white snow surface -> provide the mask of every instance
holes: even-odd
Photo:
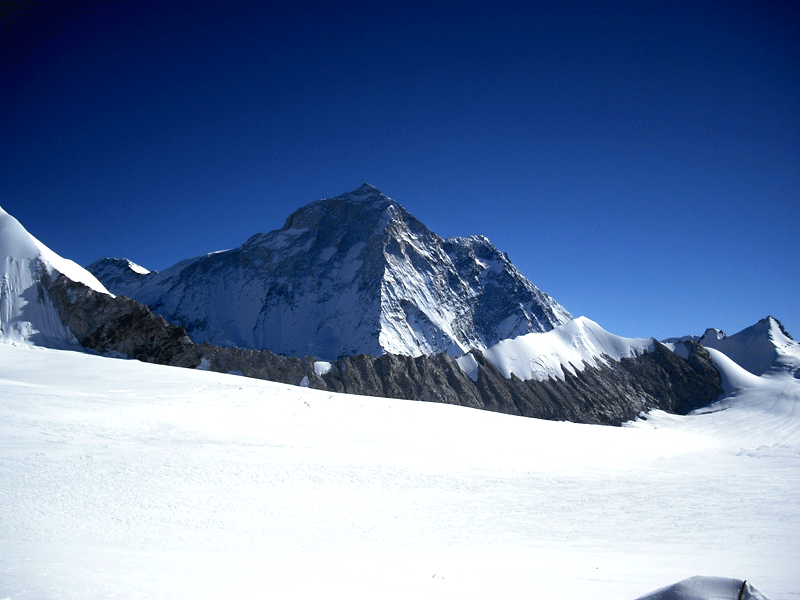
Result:
[[[532,333],[504,340],[483,351],[483,355],[508,379],[513,373],[520,379],[541,381],[552,378],[565,379],[565,371],[573,375],[587,366],[596,367],[606,363],[611,359],[618,362],[621,358],[634,357],[648,351],[653,351],[654,339],[638,339],[624,338],[610,333],[588,318],[580,317],[556,327],[552,330],[544,333]],[[477,366],[474,358],[468,354],[456,359],[462,369],[472,376]]]
[[[759,376],[773,369],[787,371],[800,377],[800,344],[785,335],[776,319],[770,316],[736,334],[728,336],[716,329],[708,329],[699,342],[705,346],[718,350],[751,374]]]
[[[127,260],[128,265],[131,270],[138,274],[145,275],[149,274],[151,271],[129,260]]]
[[[103,285],[90,273],[72,261],[62,258],[31,235],[16,219],[0,208],[0,341],[10,343],[32,343],[56,347],[67,347],[78,345],[72,333],[63,326],[56,310],[39,283],[45,271],[52,277],[58,272],[99,292],[109,293]]]
[[[800,382],[784,370],[753,377],[714,406],[685,417],[656,411],[622,428],[542,421],[446,405],[341,395],[226,375],[26,346],[0,345],[0,598],[328,598],[484,598],[633,599],[696,575],[749,580],[771,600],[800,600]]]
[[[729,578],[696,576],[666,587],[639,599],[640,600],[762,600],[767,600],[765,596],[761,593],[748,582]]]

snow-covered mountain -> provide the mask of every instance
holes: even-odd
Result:
[[[110,295],[90,274],[49,251],[6,214],[2,239],[5,258],[3,339],[57,347],[71,346],[163,364],[241,374],[330,391],[448,403],[531,417],[617,425],[657,407],[680,415],[713,402],[724,392],[754,376],[718,350],[687,340],[664,345],[652,339],[629,339],[615,336],[587,318],[570,319],[546,332],[521,334],[453,357],[444,352],[413,357],[402,353],[351,354],[329,362],[280,356],[270,352],[193,343],[182,327],[169,323],[135,300]],[[411,267],[394,270],[416,276],[377,281],[378,289],[402,289],[417,300],[435,289],[446,304],[426,303],[441,316],[447,308],[460,307],[468,314],[488,298],[495,299],[483,308],[496,316],[511,312],[497,329],[507,334],[530,324],[509,308],[507,290],[526,280],[483,238],[442,241],[405,213],[400,220],[393,202],[382,196],[383,202],[368,202],[356,212],[391,213],[386,228],[400,228],[387,244],[415,246],[417,250],[389,251],[380,236],[366,236],[386,263],[404,258]],[[234,285],[249,275],[236,300],[260,282],[252,273],[253,254],[274,267],[277,262],[284,280],[289,279],[287,261],[296,268],[321,253],[331,259],[336,248],[323,245],[319,220],[328,217],[330,200],[315,203],[293,214],[282,231],[254,237],[240,249],[186,261],[158,275],[125,260],[107,260],[94,264],[98,273],[124,291],[145,292],[164,286],[185,289],[202,298],[218,292],[221,312],[225,305],[225,278],[244,253]],[[796,373],[800,358],[797,346],[772,318],[727,340],[727,347],[740,350],[736,361],[772,361],[776,368]],[[266,248],[281,248],[281,239],[304,236],[313,228],[319,234],[305,240],[306,252],[267,252]],[[473,280],[471,302],[458,303],[451,296],[455,286]],[[362,252],[365,242],[353,242],[360,249],[351,280],[363,275],[362,260],[375,256]],[[450,288],[419,283],[441,281],[441,264],[450,265]],[[348,195],[339,203],[343,211],[359,204]],[[475,318],[466,321],[478,332],[487,319]],[[307,288],[314,279],[300,277],[292,280]],[[354,245],[340,242],[338,248],[348,256]],[[341,292],[359,301],[365,299],[346,287]],[[417,334],[430,334],[432,327],[423,327]],[[362,188],[363,196],[374,196],[369,188]],[[222,282],[214,289],[214,276]],[[289,293],[294,282],[284,286]],[[428,260],[418,258],[426,251]]]
[[[114,289],[116,295],[131,297],[141,286],[151,272],[143,267],[126,259],[105,258],[95,262],[90,267],[91,271],[98,280],[103,281],[107,289]]]
[[[770,316],[734,335],[728,336],[718,329],[707,329],[699,342],[705,346],[719,351],[751,374],[759,376],[773,370],[788,371],[800,379],[800,345],[790,337],[778,320]]]
[[[145,304],[171,322],[184,326],[194,341],[267,350],[291,356],[309,355],[328,360],[342,356],[396,354],[416,356],[445,352],[456,357],[472,348],[484,349],[504,339],[548,330],[571,319],[571,314],[522,275],[485,237],[441,239],[394,201],[366,183],[353,192],[309,204],[290,215],[282,229],[253,236],[239,248],[185,260],[159,273],[149,273],[125,260],[101,260],[87,267],[115,293],[127,295]]]
[[[147,362],[229,373],[335,392],[453,404],[537,418],[618,425],[655,408],[682,415],[713,402],[723,393],[720,375],[710,360],[709,351],[691,340],[680,344],[680,355],[652,339],[627,339],[612,335],[587,318],[575,319],[542,334],[528,334],[500,342],[483,353],[476,349],[456,359],[445,353],[415,357],[387,353],[377,357],[362,354],[326,361],[277,355],[269,351],[193,343],[183,328],[169,323],[139,303],[123,296],[109,297],[59,275],[46,288],[63,321],[87,349],[101,353],[134,358]]]
[[[587,367],[596,367],[626,358],[633,358],[647,352],[652,352],[656,343],[653,338],[633,339],[617,336],[605,330],[593,321],[585,317],[579,317],[544,333],[533,333],[502,341],[483,351],[483,355],[508,379],[513,375],[524,381],[531,380],[564,379],[566,372],[573,375]],[[477,365],[471,353],[456,359],[462,369],[472,374]]]
[[[60,257],[34,237],[13,217],[0,208],[0,341],[15,343],[29,342],[50,347],[80,347],[74,335],[62,322],[42,283],[43,278],[53,277],[60,273],[98,292],[109,293],[103,285],[89,272],[72,261]]]
[[[795,566],[800,537],[797,524],[800,415],[800,347],[772,316],[730,337],[717,330],[668,343],[615,336],[587,318],[568,319],[545,332],[520,334],[454,358],[450,356],[350,356],[326,362],[193,343],[179,326],[171,325],[134,300],[112,296],[89,272],[50,251],[0,208],[0,342],[0,384],[0,467],[5,483],[0,502],[0,597],[74,595],[91,598],[125,595],[189,598],[226,595],[247,596],[265,589],[311,598],[345,587],[352,598],[386,596],[428,598],[529,597],[531,588],[548,597],[668,600],[762,599],[767,597],[735,575],[753,577],[772,598],[800,598]],[[453,289],[475,292],[461,306],[476,333],[489,326],[474,313],[496,308],[492,332],[517,332],[536,311],[507,305],[504,291],[521,277],[485,239],[439,240],[405,213],[385,246],[373,237],[394,273],[411,272],[413,279],[378,284],[425,300],[450,299]],[[310,268],[347,258],[359,242],[320,247],[305,208],[280,231],[255,237],[212,271],[220,276],[248,252],[267,263]],[[120,289],[143,290],[153,285],[188,288],[189,280],[216,266],[204,257],[177,264],[171,280],[126,261],[106,261],[97,267]],[[29,346],[78,347],[197,369],[182,370]],[[596,427],[465,410],[445,402],[549,419],[624,424],[621,428]],[[365,244],[349,263],[356,283],[370,256]],[[426,402],[336,395],[337,391],[410,398],[427,392]],[[694,577],[641,597],[642,593],[701,570],[726,577]],[[229,376],[230,372],[309,386],[318,390]],[[314,252],[281,253],[281,240]],[[312,284],[284,272],[286,287]],[[441,251],[453,270],[434,268]],[[456,274],[445,287],[435,278]]]
[[[523,381],[532,380],[564,379],[565,374],[575,375],[587,367],[594,368],[654,351],[659,342],[652,338],[631,339],[614,335],[586,317],[578,317],[545,333],[533,333],[501,341],[481,353],[506,379],[514,375]],[[736,334],[728,336],[718,329],[708,328],[703,336],[686,336],[665,341],[663,345],[684,360],[688,358],[691,344],[696,342],[712,350],[711,358],[723,376],[734,377],[739,383],[728,387],[738,389],[749,375],[760,376],[767,373],[786,372],[800,380],[800,344],[793,339],[776,318],[769,316]],[[456,360],[464,371],[472,374],[477,364],[469,352]],[[735,365],[733,371],[724,367],[720,355]]]

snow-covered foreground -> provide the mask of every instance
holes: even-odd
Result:
[[[450,406],[329,394],[233,376],[163,367],[69,352],[0,344],[0,598],[329,598],[635,598],[696,574],[751,580],[770,600],[800,597],[800,379],[768,373],[705,414],[681,417],[658,413],[629,427],[615,428],[540,421]]]

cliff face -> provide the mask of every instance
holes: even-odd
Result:
[[[56,254],[28,232],[15,218],[0,208],[0,342],[29,343],[56,348],[76,348],[77,342],[72,334],[61,321],[41,282],[45,279],[64,274],[74,281],[78,281],[98,292],[109,294],[100,282],[90,273],[75,263]]]
[[[187,335],[184,329],[170,324],[139,303],[123,296],[114,297],[99,293],[62,275],[58,275],[55,279],[47,277],[42,282],[62,321],[83,347],[97,352],[127,357],[158,364],[171,364],[175,357],[190,351],[195,345]]]
[[[134,300],[98,293],[63,276],[45,280],[43,284],[64,322],[84,347],[103,353],[122,355],[148,362],[182,367],[206,369],[335,392],[446,403],[529,417],[589,423],[618,425],[654,408],[682,414],[711,403],[722,394],[721,380],[703,347],[693,342],[684,342],[687,358],[682,358],[657,342],[652,352],[564,372],[562,378],[522,381],[513,374],[507,379],[478,349],[470,352],[477,366],[468,375],[454,358],[445,353],[415,357],[389,354],[376,357],[362,354],[327,362],[317,361],[310,357],[283,357],[270,352],[193,343],[182,327],[172,325]]]

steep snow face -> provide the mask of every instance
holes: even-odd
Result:
[[[442,240],[397,203],[366,183],[353,192],[309,204],[290,215],[282,229],[253,236],[239,248],[184,261],[160,273],[136,274],[122,261],[99,261],[90,267],[112,290],[143,302],[170,321],[183,325],[195,341],[262,349],[293,356],[311,355],[324,360],[362,353],[377,356],[387,352],[413,356],[443,352],[458,356],[471,348],[485,348],[506,337],[547,330],[572,318],[569,313],[525,278],[484,238]]]
[[[84,284],[99,292],[108,293],[104,286],[90,273],[75,263],[59,256],[31,235],[17,220],[0,208],[0,340],[15,343],[32,342],[41,345],[55,347],[77,347],[77,342],[71,332],[64,327],[58,314],[40,283],[43,277],[61,273],[73,280]]]
[[[623,358],[636,356],[654,349],[655,339],[632,339],[616,336],[606,331],[596,323],[584,317],[579,317],[545,333],[534,333],[502,341],[483,351],[484,356],[508,379],[513,375],[524,381],[533,379],[539,381],[554,378],[564,380],[566,372],[574,374],[587,366],[596,367],[610,359],[617,361]],[[478,365],[470,354],[456,359],[465,372],[472,373]]]
[[[699,341],[702,345],[719,351],[751,374],[759,376],[771,370],[789,371],[800,378],[800,345],[786,333],[779,321],[770,316],[734,335],[726,336],[722,331],[715,329],[708,329]]]

